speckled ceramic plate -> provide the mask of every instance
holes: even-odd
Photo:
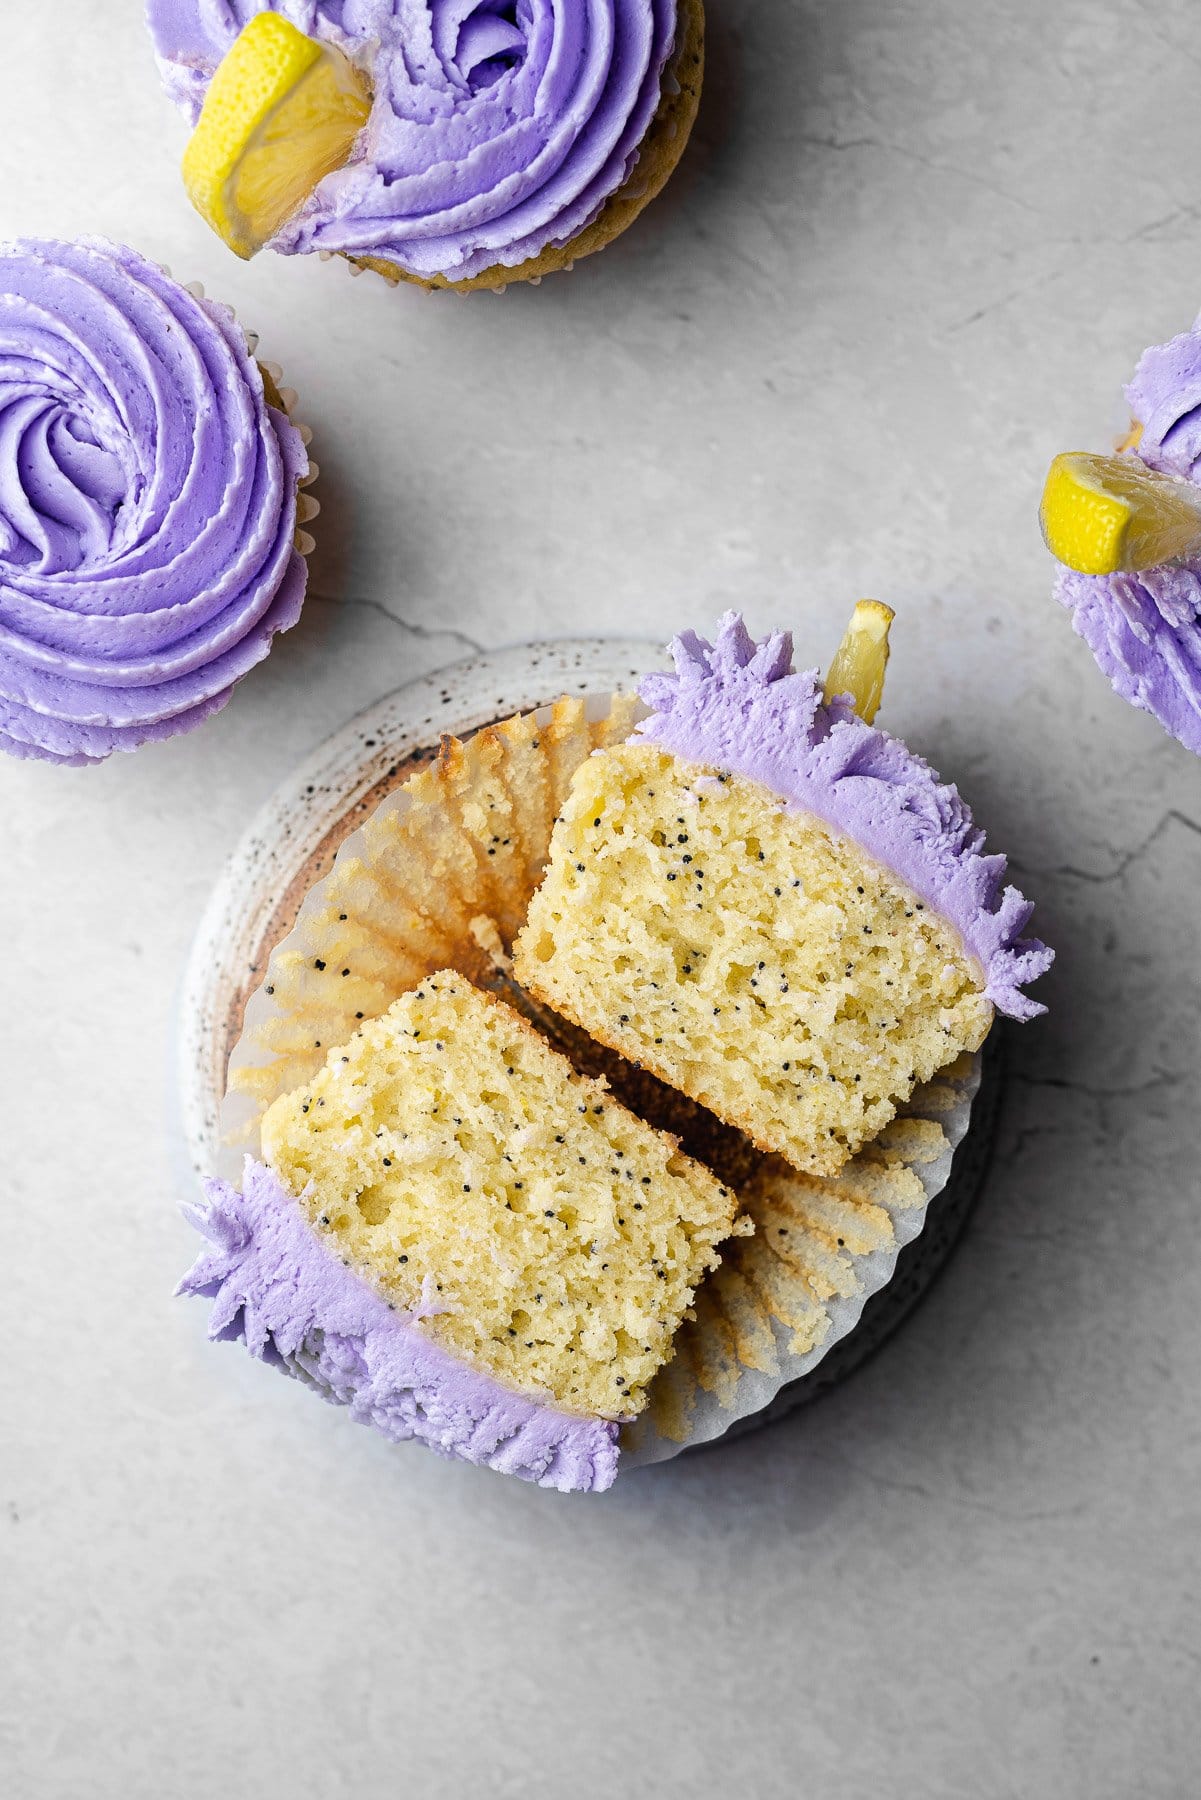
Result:
[[[432,759],[445,731],[465,738],[483,726],[546,704],[562,693],[604,695],[625,687],[660,660],[660,647],[637,640],[577,640],[518,648],[466,661],[400,688],[344,727],[281,787],[255,820],[222,872],[201,922],[181,994],[179,1089],[184,1137],[197,1175],[223,1166],[218,1123],[230,1055],[241,1034],[247,1002],[261,982],[273,949],[293,930],[307,893],[328,874],[340,846],[413,770]],[[862,1290],[830,1308],[836,1327],[818,1350],[789,1366],[782,1361],[775,1379],[754,1377],[734,1412],[707,1405],[703,1429],[685,1433],[688,1445],[773,1417],[832,1385],[878,1346],[915,1302],[951,1249],[978,1189],[991,1142],[991,1105],[976,1106],[971,1134],[961,1145],[981,1070],[977,1068],[964,1080],[949,1144],[938,1169],[922,1173],[928,1199],[920,1218],[896,1219],[897,1243],[871,1266],[865,1257]],[[676,1435],[656,1429],[630,1445],[627,1463],[658,1460],[685,1447]]]

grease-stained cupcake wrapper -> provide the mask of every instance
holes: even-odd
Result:
[[[520,926],[545,863],[552,828],[576,770],[592,750],[625,740],[645,709],[630,695],[569,699],[479,732],[462,745],[447,739],[438,759],[389,796],[339,850],[332,868],[308,893],[292,931],[273,951],[264,980],[247,1006],[222,1108],[220,1174],[237,1181],[245,1154],[259,1155],[259,1123],[272,1100],[309,1079],[334,1047],[435,970],[448,965],[487,982],[495,967],[481,947],[498,934],[506,949]],[[727,1243],[720,1269],[703,1284],[670,1364],[655,1378],[647,1411],[623,1432],[623,1468],[656,1462],[722,1435],[732,1424],[759,1412],[854,1329],[868,1299],[889,1283],[901,1248],[921,1233],[929,1204],[948,1182],[954,1149],[966,1133],[980,1072],[980,1057],[966,1057],[917,1092],[891,1125],[831,1180],[802,1176],[765,1157],[741,1192],[756,1234]]]

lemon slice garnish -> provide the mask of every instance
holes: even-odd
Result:
[[[827,704],[836,696],[849,694],[858,715],[869,725],[873,720],[881,701],[889,652],[889,630],[895,615],[893,609],[878,601],[867,599],[856,604],[850,623],[828,671],[824,689],[824,698]]]
[[[1078,572],[1093,576],[1151,568],[1201,548],[1201,492],[1189,483],[1151,471],[1136,458],[1124,455],[1106,456],[1080,452],[1059,454],[1051,463],[1043,495],[1039,518],[1046,545],[1057,559]]]
[[[183,158],[183,179],[196,209],[240,257],[250,258],[273,236],[327,174],[344,165],[371,109],[371,92],[364,76],[337,47],[306,36],[277,12],[261,12],[245,26],[215,71],[198,121]]]

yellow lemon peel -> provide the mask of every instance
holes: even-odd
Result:
[[[824,688],[824,699],[828,704],[834,696],[849,694],[858,715],[868,724],[873,721],[881,701],[889,652],[889,630],[895,615],[893,609],[878,600],[864,599],[856,604],[851,620],[828,671]]]
[[[1046,546],[1058,560],[1080,573],[1096,576],[1145,569],[1173,560],[1201,547],[1201,493],[1190,483],[1154,472],[1133,456],[1076,452],[1057,455],[1050,466],[1042,498],[1040,521]]]
[[[183,176],[190,198],[203,217],[240,257],[251,258],[298,209],[322,178],[345,164],[371,109],[371,93],[365,77],[337,47],[306,36],[278,13],[263,11],[249,21],[217,68],[183,160]]]

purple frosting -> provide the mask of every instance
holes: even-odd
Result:
[[[1139,709],[1150,713],[1187,748],[1201,756],[1201,558],[1134,573],[1092,577],[1061,568],[1055,595],[1071,612],[1074,628],[1083,637],[1118,694]],[[1197,482],[1201,477],[1201,319],[1193,330],[1145,352],[1126,391],[1133,415],[1144,426],[1136,454],[1150,468]]]
[[[512,266],[579,235],[628,177],[656,109],[676,26],[676,0],[329,0],[283,0],[273,7],[307,34],[339,44],[370,73],[374,106],[347,167],[326,177],[272,243],[281,252],[334,251],[387,258],[418,277],[470,278],[497,264]],[[248,19],[266,8],[253,0],[148,0],[148,20],[166,89],[194,124],[214,70]]]
[[[657,673],[645,678],[640,692],[653,714],[638,727],[638,735],[685,759],[744,775],[767,786],[787,804],[811,812],[893,872],[954,927],[984,971],[986,995],[1000,1011],[1024,1020],[1047,1010],[1021,990],[1048,969],[1054,954],[1038,940],[1019,937],[1034,908],[1013,886],[1003,887],[1005,857],[984,854],[984,838],[959,794],[898,739],[861,720],[844,697],[824,705],[817,671],[793,672],[791,634],[774,633],[757,645],[738,614],[729,612],[721,619],[715,645],[687,631],[670,646],[677,674]]]
[[[441,1349],[348,1267],[314,1234],[296,1202],[272,1171],[247,1157],[242,1193],[218,1179],[205,1183],[207,1205],[184,1209],[209,1244],[176,1291],[212,1299],[209,1338],[242,1340],[253,1356],[280,1366],[394,1441],[417,1439],[442,1454],[563,1491],[601,1491],[612,1485],[618,1469],[618,1425],[610,1420],[564,1413],[510,1390]]]
[[[190,728],[226,702],[235,683],[266,654],[273,634],[295,623],[305,591],[305,562],[294,548],[297,483],[309,464],[299,432],[264,400],[262,377],[229,310],[194,297],[137,252],[88,238],[76,243],[26,241],[0,246],[0,747],[20,756],[83,764]]]

